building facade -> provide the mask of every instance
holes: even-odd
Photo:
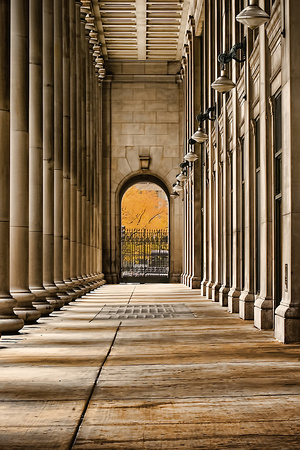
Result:
[[[270,20],[253,31],[236,21],[236,16],[247,5],[242,1],[221,0],[214,2],[198,2],[186,34],[185,51],[183,62],[187,110],[186,123],[187,136],[191,137],[196,128],[195,116],[213,107],[213,120],[206,120],[206,132],[209,137],[203,144],[194,144],[199,158],[192,171],[193,186],[187,183],[185,198],[185,223],[190,224],[185,230],[185,259],[183,281],[192,287],[191,279],[196,278],[203,295],[225,307],[245,320],[252,320],[258,329],[275,329],[275,337],[284,342],[299,341],[300,335],[299,321],[298,268],[300,262],[298,248],[298,197],[299,183],[297,174],[298,154],[296,117],[298,109],[298,80],[299,60],[296,50],[300,8],[296,1],[259,1],[260,6],[270,15]],[[236,87],[227,93],[221,93],[211,88],[211,84],[220,76],[221,65],[218,61],[218,55],[231,50],[233,46],[240,43],[246,46],[235,53],[239,61],[232,60],[226,64],[228,77],[236,83]],[[197,199],[191,207],[189,197]]]

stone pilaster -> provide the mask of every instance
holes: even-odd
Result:
[[[30,290],[35,294],[36,298],[33,303],[34,307],[39,310],[42,316],[47,316],[53,311],[54,307],[45,299],[49,294],[45,289],[43,285],[43,174],[43,88],[42,65],[43,30],[42,25],[42,3],[38,0],[29,0],[29,91],[29,282]]]
[[[10,173],[9,175],[10,167],[10,2],[1,1],[0,4],[0,38],[1,42],[0,49],[0,134],[1,138],[0,155],[0,165],[1,169],[0,186],[0,253],[1,257],[0,262],[0,334],[6,332],[16,332],[23,327],[24,321],[14,313],[13,308],[18,302],[12,298],[9,291],[10,281],[9,265],[10,257],[10,245],[9,236],[10,220],[9,216],[10,212]]]
[[[299,26],[300,16],[300,4],[295,0],[287,0],[285,4],[286,21],[290,25],[286,29],[285,39],[282,40],[282,148],[282,253],[282,301],[275,311],[275,338],[285,343],[300,342],[300,300],[299,293],[300,285],[299,281],[300,259],[300,237],[299,233],[300,223],[300,183],[299,172],[300,168],[299,145],[300,134],[299,123],[299,116],[300,100],[299,96],[300,78],[299,68],[300,64],[300,58],[298,45],[300,34]]]
[[[34,323],[41,315],[39,311],[31,305],[36,296],[29,291],[29,273],[28,269],[29,263],[29,135],[28,131],[29,127],[29,42],[29,0],[20,1],[11,0],[11,84],[10,88],[11,98],[11,108],[10,123],[11,127],[10,182],[11,195],[10,200],[10,274],[11,294],[18,301],[14,309],[17,315],[27,323]]]

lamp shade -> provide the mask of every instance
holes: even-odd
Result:
[[[178,192],[174,191],[170,194],[170,197],[174,198],[174,199],[178,197],[179,197],[179,196]]]
[[[181,182],[181,181],[185,181],[189,178],[188,177],[185,173],[181,172],[180,174],[176,176],[176,179]]]
[[[183,187],[180,183],[178,183],[174,185],[173,190],[178,193],[179,192],[183,191],[184,188]]]
[[[226,93],[233,89],[236,85],[233,81],[228,78],[226,74],[226,70],[222,69],[224,70],[221,70],[221,76],[216,79],[211,85],[211,87],[221,93]]]
[[[263,10],[258,6],[257,1],[258,0],[250,0],[250,5],[245,8],[236,16],[236,20],[249,28],[253,30],[253,29],[257,28],[267,22],[270,18],[270,16]]]
[[[191,139],[195,140],[196,142],[201,143],[207,140],[210,137],[199,127],[197,131],[191,136]]]
[[[184,160],[189,162],[193,162],[197,160],[198,158],[198,157],[195,152],[191,151],[190,151],[185,155],[184,156]]]

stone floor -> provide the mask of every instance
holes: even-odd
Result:
[[[250,322],[246,322],[200,296],[199,292],[180,285],[128,285],[106,285],[31,326],[27,326],[16,336],[2,336],[0,343],[0,449],[153,449],[218,449],[295,449],[300,447],[300,345],[282,345],[273,339],[273,332],[257,331]]]

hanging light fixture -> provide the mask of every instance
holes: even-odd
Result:
[[[180,181],[177,181],[177,182],[173,184],[173,190],[178,193],[182,191],[183,191],[184,187],[181,185]]]
[[[211,85],[211,87],[221,93],[226,93],[233,89],[237,85],[233,81],[228,78],[226,72],[226,65],[233,59],[238,62],[243,63],[246,59],[246,39],[244,38],[242,42],[234,45],[228,53],[226,52],[218,55],[218,60],[221,64],[221,76],[216,79]],[[237,53],[238,49],[242,51],[242,57],[240,58],[237,57]]]
[[[194,151],[192,146],[197,142],[197,141],[192,138],[191,137],[188,141],[188,143],[190,147],[188,152],[185,156],[184,154],[184,160],[189,163],[190,162],[195,162],[198,158],[197,154]]]
[[[246,26],[252,30],[255,29],[264,24],[270,19],[270,16],[263,10],[258,6],[258,0],[250,0],[249,5],[245,8],[236,16],[236,20]]]
[[[226,93],[233,89],[236,85],[234,82],[227,77],[225,66],[222,70],[221,68],[221,76],[216,79],[211,85],[211,87],[221,93]]]
[[[170,194],[170,198],[171,197],[174,199],[178,198],[179,196],[178,192],[174,191]]]
[[[187,180],[188,180],[187,170],[188,164],[189,163],[185,161],[180,164],[181,171],[179,175],[176,176],[176,178],[179,182],[183,182]]]

